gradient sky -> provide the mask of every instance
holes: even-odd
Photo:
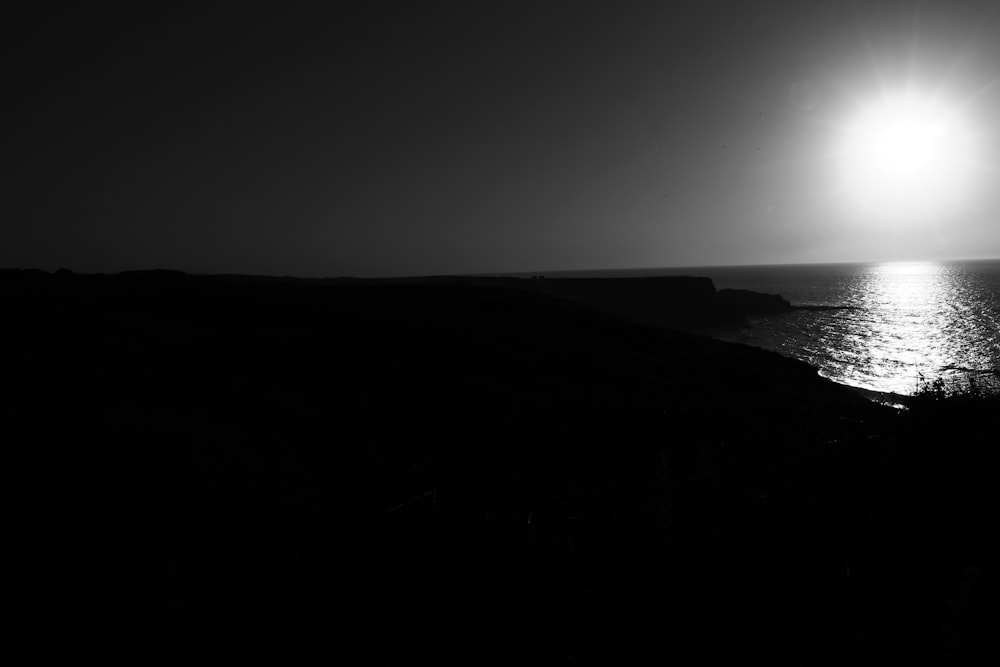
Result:
[[[7,187],[0,233],[0,266],[103,272],[159,267],[206,273],[374,276],[608,268],[1000,256],[1000,154],[1000,3],[828,2],[505,2],[332,4],[322,13],[291,8],[208,12],[203,7],[120,10],[25,10],[9,17],[5,42]],[[887,216],[859,210],[841,188],[835,154],[859,107],[906,86],[930,92],[961,113],[978,150],[960,201],[930,215]]]

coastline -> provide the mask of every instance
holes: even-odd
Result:
[[[465,664],[486,646],[503,648],[497,662],[556,661],[583,655],[593,664],[641,663],[653,654],[675,662],[726,664],[785,649],[792,665],[817,646],[833,647],[831,664],[845,664],[860,655],[899,656],[900,638],[927,637],[926,627],[881,619],[933,619],[959,605],[946,630],[975,631],[975,604],[947,597],[975,568],[982,526],[995,526],[993,449],[974,436],[995,416],[994,405],[948,419],[885,408],[854,389],[825,379],[810,365],[761,348],[649,325],[536,291],[451,280],[379,283],[151,273],[116,276],[0,273],[4,349],[17,350],[6,371],[12,397],[0,406],[8,445],[0,453],[13,549],[6,557],[4,610],[21,621],[9,643],[58,665],[82,651],[143,662],[186,661],[311,664],[357,655],[382,664]]]
[[[907,409],[911,396],[900,394],[893,392],[883,392],[854,386],[844,383],[837,382],[836,380],[830,380],[846,387],[873,402],[880,405],[896,409]],[[822,375],[822,372],[818,371]]]

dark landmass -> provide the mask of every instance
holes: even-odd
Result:
[[[734,309],[743,316],[777,314],[790,312],[795,309],[790,303],[779,295],[754,292],[749,290],[735,289],[720,289],[718,293],[718,299],[723,306]]]
[[[512,277],[471,277],[438,276],[432,277],[385,279],[334,279],[339,284],[454,284],[458,282],[472,286],[510,289],[531,292],[584,305],[607,314],[617,316],[635,324],[663,327],[702,333],[720,328],[746,325],[745,315],[757,313],[762,303],[770,304],[769,300],[758,297],[771,297],[741,290],[739,294],[723,294],[734,290],[717,291],[711,279],[703,277],[683,276],[628,278],[549,278],[540,276],[528,279]]]
[[[795,305],[791,308],[799,310],[825,311],[830,310],[855,310],[859,308],[858,306],[842,305]]]
[[[620,315],[632,323],[694,331],[707,331],[715,328],[745,324],[744,313],[736,303],[723,300],[710,279],[701,277],[649,277],[645,278],[567,278],[561,279],[545,278],[520,281],[524,287],[546,295],[581,303],[600,311]]]
[[[992,620],[997,590],[997,452],[989,442],[996,400],[929,392],[904,413],[885,408],[818,376],[810,366],[761,350],[628,320],[667,322],[672,315],[648,310],[649,289],[620,305],[624,284],[582,286],[539,278],[537,287],[456,279],[373,281],[187,275],[156,270],[112,276],[0,271],[4,375],[2,474],[2,647],[11,664],[63,664],[86,657],[104,664],[724,664],[762,660],[770,664],[990,664],[996,657]],[[698,299],[714,299],[697,279]]]
[[[737,313],[745,318],[756,316],[782,314],[800,310],[815,311],[844,310],[856,310],[858,306],[837,305],[792,304],[780,295],[756,292],[748,290],[736,289],[719,289],[717,295],[717,300],[721,307]]]

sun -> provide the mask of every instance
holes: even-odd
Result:
[[[840,147],[836,152],[841,187],[850,206],[856,214],[889,222],[926,220],[946,215],[964,199],[971,184],[971,171],[976,161],[975,146],[969,121],[961,114],[961,105],[949,104],[935,97],[910,92],[895,96],[884,95],[874,103],[859,105],[853,119],[842,129]]]
[[[950,163],[955,145],[956,133],[955,122],[946,111],[927,104],[917,104],[908,101],[886,103],[864,112],[851,129],[849,151],[857,161],[854,165],[866,178],[888,186],[918,187],[935,181],[942,176],[942,160]]]

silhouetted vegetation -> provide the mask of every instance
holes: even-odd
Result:
[[[643,327],[537,292],[460,282],[380,284],[149,273],[129,276],[76,276],[5,272],[0,277],[8,398],[0,407],[5,435],[0,469],[4,522],[2,639],[6,652],[43,665],[88,655],[106,664],[314,664],[321,661],[390,664],[717,664],[763,660],[770,664],[990,664],[998,657],[991,636],[997,589],[997,452],[990,432],[1000,399],[979,389],[956,396],[933,384],[901,411],[875,405],[799,363],[764,351],[668,330]]]

